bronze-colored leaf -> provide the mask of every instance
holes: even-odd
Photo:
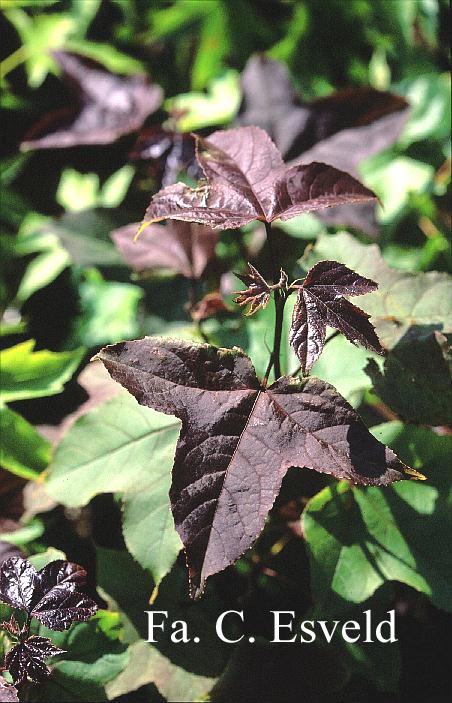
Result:
[[[281,274],[279,282],[273,285],[269,285],[254,266],[248,262],[249,273],[245,274],[235,274],[248,288],[245,290],[237,292],[237,296],[234,300],[238,305],[243,306],[250,305],[246,315],[250,316],[259,310],[265,308],[269,302],[272,290],[286,287],[287,281],[287,275],[281,269]]]
[[[328,383],[312,378],[300,380],[284,376],[268,388],[261,387],[251,362],[244,352],[162,338],[147,338],[106,347],[98,355],[112,376],[135,396],[139,403],[182,419],[182,427],[176,450],[170,497],[175,524],[186,549],[193,595],[200,595],[206,578],[230,565],[254,542],[277,495],[283,477],[290,466],[306,467],[362,484],[384,485],[403,478],[411,472],[390,449],[379,443],[368,431],[353,408]]]
[[[25,137],[21,147],[25,149],[60,148],[91,144],[110,144],[123,135],[133,132],[139,129],[147,116],[158,108],[162,101],[162,91],[159,86],[150,84],[144,76],[138,75],[123,77],[111,73],[96,62],[82,57],[76,54],[62,51],[54,51],[52,55],[61,67],[64,78],[74,94],[75,108],[61,110],[46,116],[39,121]]]
[[[192,223],[174,221],[165,226],[161,225],[152,225],[143,230],[142,236],[138,239],[134,239],[139,227],[139,223],[131,224],[113,231],[111,235],[117,247],[130,267],[139,272],[161,269],[170,269],[190,279],[200,279],[209,261],[214,257],[218,234],[209,227]]]
[[[363,202],[377,199],[373,193],[348,174],[321,163],[285,165],[277,148],[265,132],[257,127],[245,127],[215,132],[207,139],[197,138],[197,159],[208,181],[193,189],[180,182],[166,187],[154,196],[146,212],[141,229],[146,228],[149,224],[166,219],[172,219],[196,222],[220,229],[237,228],[257,219],[268,223],[279,218],[285,220],[300,214],[346,203]]]
[[[361,295],[377,290],[378,284],[361,276],[340,263],[333,261],[321,261],[309,271],[302,285],[298,287],[297,301],[294,307],[290,335],[290,342],[301,363],[303,371],[309,370],[320,355],[325,344],[326,326],[334,327],[344,334],[354,345],[359,344],[378,353],[384,353],[373,326],[369,321],[369,315],[348,301],[343,296]]]
[[[228,313],[229,311],[219,291],[214,291],[207,294],[189,310],[191,318],[195,321],[199,322],[215,316],[219,313]]]

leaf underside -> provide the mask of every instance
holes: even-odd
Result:
[[[219,349],[212,346],[158,338],[146,338],[105,347],[98,355],[114,379],[121,383],[142,404],[181,418],[182,426],[176,450],[170,498],[175,524],[186,550],[193,597],[200,596],[206,578],[233,563],[254,541],[262,529],[266,516],[278,493],[282,479],[290,466],[306,467],[365,485],[384,485],[403,478],[407,469],[391,450],[378,442],[369,432],[356,413],[331,385],[314,378],[300,380],[284,376],[267,389],[261,387],[249,358],[240,350]]]

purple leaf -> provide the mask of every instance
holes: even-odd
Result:
[[[309,370],[320,355],[325,344],[326,326],[334,327],[344,334],[353,344],[359,344],[378,353],[384,353],[374,329],[369,320],[369,315],[346,300],[343,296],[362,295],[376,290],[378,286],[375,282],[361,276],[336,261],[321,261],[309,271],[302,285],[298,287],[298,296],[293,312],[290,334],[290,342],[301,363],[303,371]]]
[[[254,541],[262,529],[266,516],[276,497],[287,469],[292,466],[306,467],[365,485],[384,485],[403,478],[408,470],[391,450],[378,442],[368,431],[353,408],[326,382],[312,378],[300,380],[284,376],[267,389],[261,387],[249,358],[239,349],[229,350],[171,339],[147,338],[142,340],[120,343],[103,349],[98,355],[113,378],[130,391],[140,403],[182,419],[182,427],[176,450],[170,497],[175,524],[186,550],[193,596],[200,595],[206,578],[233,563]]]
[[[270,286],[255,267],[248,263],[249,273],[245,274],[235,274],[248,288],[242,291],[238,291],[237,297],[234,300],[238,305],[243,306],[250,305],[249,309],[246,315],[250,316],[260,309],[264,309],[268,304],[272,290],[285,287],[287,283],[287,276],[281,269],[281,276],[278,284]]]
[[[45,660],[53,656],[63,653],[65,651],[54,646],[49,638],[33,635],[8,651],[5,657],[5,665],[13,679],[15,685],[19,685],[28,679],[36,683],[45,682],[51,672],[46,665]]]
[[[34,592],[39,582],[38,574],[34,566],[24,558],[15,556],[9,558],[3,562],[0,571],[0,600],[11,607],[23,610],[28,611],[32,603]]]
[[[408,103],[398,95],[367,87],[349,88],[325,97],[306,103],[298,96],[286,65],[262,55],[254,55],[249,59],[241,77],[243,100],[236,125],[256,125],[265,129],[283,155],[289,158],[302,158],[305,163],[312,161],[324,161],[342,170],[354,172],[358,162],[386,148],[396,141],[402,130],[408,117]],[[316,145],[320,145],[321,151],[316,151]],[[344,148],[347,141],[348,151]]]
[[[30,617],[35,617],[48,627],[57,630],[67,629],[75,621],[83,621],[88,619],[97,611],[97,605],[92,599],[85,595],[76,591],[76,587],[84,587],[86,580],[86,572],[82,567],[74,563],[58,560],[47,565],[39,572],[26,560],[19,557],[11,557],[2,564],[0,572],[0,600],[10,606],[25,610]]]
[[[235,125],[256,125],[264,128],[285,157],[302,163],[323,162],[343,171],[356,175],[359,163],[374,154],[385,149],[397,141],[409,116],[409,104],[398,95],[366,87],[352,88],[306,103],[298,97],[286,65],[262,55],[254,55],[249,60],[242,74],[243,103]],[[373,204],[366,203],[355,208],[341,205],[317,214],[326,224],[346,226],[362,230],[374,236],[378,233]]]
[[[207,140],[197,137],[197,159],[208,181],[193,189],[180,182],[167,187],[154,196],[146,212],[142,228],[164,219],[175,219],[202,223],[218,229],[237,228],[257,219],[268,222],[279,218],[285,220],[300,214],[342,204],[375,200],[376,196],[348,174],[321,163],[285,165],[277,148],[264,131],[257,127],[244,127],[235,129],[214,132]]]
[[[158,86],[149,84],[144,76],[121,77],[111,73],[95,62],[84,58],[74,53],[55,51],[53,56],[62,69],[64,78],[69,84],[75,96],[76,108],[70,110],[66,109],[46,116],[27,134],[21,147],[27,149],[61,148],[87,144],[110,144],[123,135],[136,131],[140,128],[146,117],[160,106],[162,99],[162,89]]]
[[[15,615],[11,615],[10,620],[0,623],[0,628],[5,629],[8,633],[14,637],[18,637],[20,633],[20,628],[14,616]]]
[[[139,239],[133,240],[139,228],[139,223],[133,224],[114,230],[111,234],[116,246],[123,256],[128,265],[133,269],[140,272],[165,268],[170,269],[190,279],[200,279],[207,265],[214,255],[218,237],[218,233],[203,225],[174,221],[165,226],[161,225],[153,225],[145,229]]]
[[[97,607],[96,603],[89,597],[74,590],[74,585],[70,583],[66,584],[56,585],[44,595],[34,607],[30,616],[37,618],[44,625],[54,630],[64,630],[69,628],[74,621],[85,621],[95,614]]]
[[[129,157],[136,160],[153,161],[156,165],[158,179],[163,187],[173,184],[177,179],[180,173],[184,171],[196,181],[203,175],[195,157],[195,138],[190,134],[166,130],[161,127],[155,127],[141,132]]]

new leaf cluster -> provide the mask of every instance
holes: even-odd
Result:
[[[19,626],[13,614],[9,622],[3,622],[1,625],[17,643],[7,651],[5,658],[5,667],[12,677],[15,685],[19,686],[28,679],[37,683],[45,681],[51,673],[45,662],[50,657],[63,653],[64,650],[54,646],[49,638],[30,634],[30,622],[33,617],[47,627],[59,631],[68,629],[74,621],[87,621],[97,611],[97,605],[92,599],[80,591],[86,584],[86,571],[77,564],[61,560],[51,562],[38,572],[28,560],[20,557],[11,557],[2,564],[0,571],[0,601],[11,607],[26,613],[26,620],[23,627]]]

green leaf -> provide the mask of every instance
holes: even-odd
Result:
[[[451,111],[450,73],[425,74],[403,82],[396,88],[405,96],[412,107],[411,116],[400,139],[400,144],[404,149],[414,142],[430,139],[442,139],[449,140]]]
[[[193,92],[179,95],[169,99],[165,103],[165,109],[173,113],[180,113],[181,117],[177,118],[177,126],[180,131],[188,131],[200,129],[208,126],[228,124],[237,113],[240,103],[240,97],[239,76],[237,71],[231,69],[226,71],[222,76],[209,82],[207,93],[199,92]]]
[[[63,170],[55,197],[58,203],[68,212],[79,212],[97,207],[114,208],[120,205],[126,195],[135,171],[131,165],[125,165],[109,177],[100,189],[99,176],[95,173],[80,173],[74,169],[68,168]]]
[[[434,168],[429,164],[418,161],[406,156],[388,157],[387,161],[381,162],[381,157],[377,156],[370,159],[360,165],[360,172],[366,185],[376,193],[382,201],[383,207],[377,206],[378,220],[383,223],[392,222],[403,210],[409,204],[409,197],[411,193],[424,193],[431,183],[434,175]]]
[[[127,666],[117,678],[109,682],[105,689],[109,700],[115,699],[150,683],[154,683],[167,701],[197,700],[206,695],[215,683],[215,679],[191,673],[174,664],[148,643],[140,640],[130,646],[128,651],[129,657],[129,662]]]
[[[5,406],[0,406],[0,434],[1,438],[0,455],[0,466],[25,479],[36,480],[49,463],[51,447],[50,443],[36,431],[34,427],[21,416]]]
[[[46,565],[50,563],[61,559],[66,560],[66,554],[60,550],[53,547],[49,547],[46,551],[27,557],[30,562],[38,571],[45,567]]]
[[[401,341],[385,359],[383,373],[375,361],[369,363],[365,370],[372,380],[376,394],[404,420],[427,425],[452,425],[452,388],[451,365],[452,358],[449,340],[438,331],[422,337]]]
[[[80,349],[69,352],[54,352],[46,350],[34,352],[35,340],[28,340],[1,352],[1,362],[2,370],[0,382],[0,402],[8,402],[57,394],[63,391],[64,385],[71,377],[83,358],[84,350]]]
[[[360,307],[369,314],[382,344],[389,349],[393,348],[413,326],[426,326],[424,331],[436,329],[445,333],[452,332],[452,277],[445,273],[432,272],[416,274],[389,268],[384,261],[377,245],[363,245],[348,233],[343,232],[335,235],[321,235],[314,248],[301,262],[304,267],[308,268],[318,261],[326,259],[336,260],[346,265],[360,274],[377,282],[379,286],[377,291],[360,298]]]
[[[0,540],[19,546],[25,546],[39,539],[45,533],[45,526],[42,520],[38,518],[34,518],[27,524],[20,527],[12,532],[0,532]]]
[[[75,696],[78,703],[95,703],[108,700],[105,689],[106,685],[121,673],[128,664],[129,656],[127,649],[115,639],[111,639],[104,634],[97,618],[74,626],[68,631],[61,633],[56,633],[41,627],[43,634],[50,636],[55,645],[66,650],[65,658],[56,660],[53,665],[52,676],[39,690],[40,700],[44,700],[50,703],[73,703]]]
[[[93,208],[98,204],[99,186],[99,176],[95,173],[80,173],[74,169],[67,168],[63,170],[55,197],[57,202],[67,211],[72,212],[76,212]]]
[[[144,568],[148,568],[157,584],[174,562],[181,547],[171,514],[168,494],[176,442],[181,424],[175,418],[158,413],[138,405],[131,396],[122,393],[78,420],[63,438],[56,451],[46,484],[49,495],[67,506],[79,506],[87,504],[92,497],[100,493],[119,492],[124,504],[124,536],[128,549]]]
[[[103,344],[132,338],[139,333],[139,325],[137,317],[137,311],[138,305],[143,296],[143,290],[136,285],[111,281],[104,281],[97,271],[88,272],[88,280],[82,281],[78,287],[80,302],[81,314],[74,320],[67,344],[72,347],[82,344],[89,348],[95,347]]]
[[[424,483],[402,481],[384,489],[377,488],[357,489],[344,482],[325,488],[310,501],[303,516],[303,523],[310,556],[313,590],[320,606],[334,608],[334,603],[360,603],[367,599],[386,581],[400,581],[429,596],[434,604],[448,611],[452,611],[450,584],[452,577],[452,556],[449,546],[449,538],[452,528],[452,496],[447,474],[452,443],[452,437],[437,435],[429,430],[391,422],[372,429],[379,440],[390,445],[405,462],[425,472],[429,479]]]
[[[363,393],[371,388],[371,381],[363,369],[370,357],[377,360],[377,355],[365,349],[351,344],[341,335],[331,340],[325,347],[320,357],[312,369],[312,374],[332,384],[355,408],[359,407],[363,397]]]

